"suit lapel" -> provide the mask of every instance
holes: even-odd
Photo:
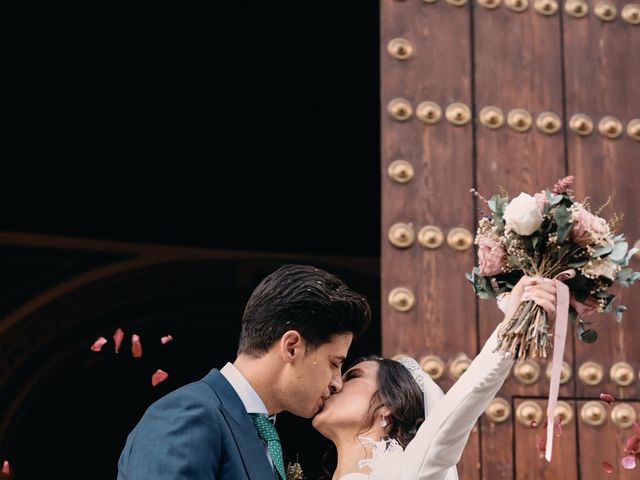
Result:
[[[248,477],[252,480],[274,480],[275,476],[266,454],[264,446],[259,438],[251,417],[249,416],[236,392],[220,372],[214,369],[202,380],[210,385],[219,398],[221,403],[220,410],[227,423],[234,438]]]

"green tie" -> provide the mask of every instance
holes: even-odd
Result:
[[[281,443],[278,435],[273,423],[269,420],[267,416],[260,414],[249,414],[252,418],[259,436],[262,440],[266,442],[268,451],[274,466],[276,479],[286,480]]]

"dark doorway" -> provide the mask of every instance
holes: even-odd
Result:
[[[13,120],[6,133],[0,201],[9,206],[0,217],[0,284],[0,403],[3,407],[0,461],[10,458],[15,479],[66,478],[112,479],[125,438],[149,403],[233,358],[243,305],[258,280],[282,263],[312,263],[331,271],[368,297],[374,309],[374,322],[367,335],[352,347],[351,356],[379,351],[379,157],[378,2],[277,3],[197,2],[118,5],[51,1],[38,6],[14,5],[0,21],[15,43],[6,60],[7,88],[1,94]],[[298,456],[308,478],[316,478],[325,444],[306,421],[283,414],[278,421],[288,461]],[[49,302],[40,302],[42,296],[104,268],[141,258],[161,247],[197,247],[216,255],[153,263],[77,285]],[[109,338],[118,326],[128,334],[120,355],[107,348],[97,354],[87,348],[99,334]],[[144,358],[132,360],[127,343],[131,332],[143,336]],[[171,373],[167,381],[153,389],[149,375],[159,367]],[[170,332],[175,342],[163,346],[156,340]],[[16,314],[37,304],[29,314]]]

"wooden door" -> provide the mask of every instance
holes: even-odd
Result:
[[[631,245],[640,238],[640,218],[634,210],[639,199],[640,173],[635,163],[640,154],[640,63],[636,59],[640,44],[640,8],[621,1],[587,3],[577,0],[559,4],[554,0],[381,0],[382,275],[382,330],[385,355],[412,354],[447,390],[501,318],[493,302],[476,300],[463,275],[474,265],[474,248],[469,248],[469,232],[474,232],[480,206],[468,194],[472,187],[489,196],[502,188],[514,196],[521,191],[536,192],[568,174],[576,175],[576,193],[579,198],[589,195],[594,210],[611,198],[612,209],[603,211],[609,217],[614,211],[626,213],[623,228]],[[596,400],[603,391],[626,401],[639,400],[640,295],[633,289],[617,292],[629,311],[619,324],[610,315],[598,317],[600,338],[596,345],[584,345],[572,335],[567,344],[560,397],[574,414],[556,441],[552,465],[546,465],[536,445],[536,432],[518,420],[518,407],[526,399],[544,410],[548,387],[546,362],[531,362],[517,367],[472,435],[459,467],[461,479],[596,478],[606,460],[615,466],[610,478],[627,478],[619,466],[627,427],[610,420],[606,436],[610,441],[607,459],[592,438],[601,433],[580,416],[583,403]]]

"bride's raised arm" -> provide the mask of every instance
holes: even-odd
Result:
[[[442,480],[446,478],[447,471],[458,463],[470,433],[477,420],[502,386],[513,365],[513,359],[508,355],[497,351],[499,330],[503,324],[500,324],[494,331],[468,369],[451,388],[440,402],[433,408],[404,452],[402,466],[400,466],[402,480]],[[544,308],[552,317],[555,313],[555,286],[546,282],[536,285],[536,280],[529,278],[523,278],[512,292],[504,320],[507,320],[520,302],[529,297]],[[526,286],[530,288],[530,293],[525,291]]]

